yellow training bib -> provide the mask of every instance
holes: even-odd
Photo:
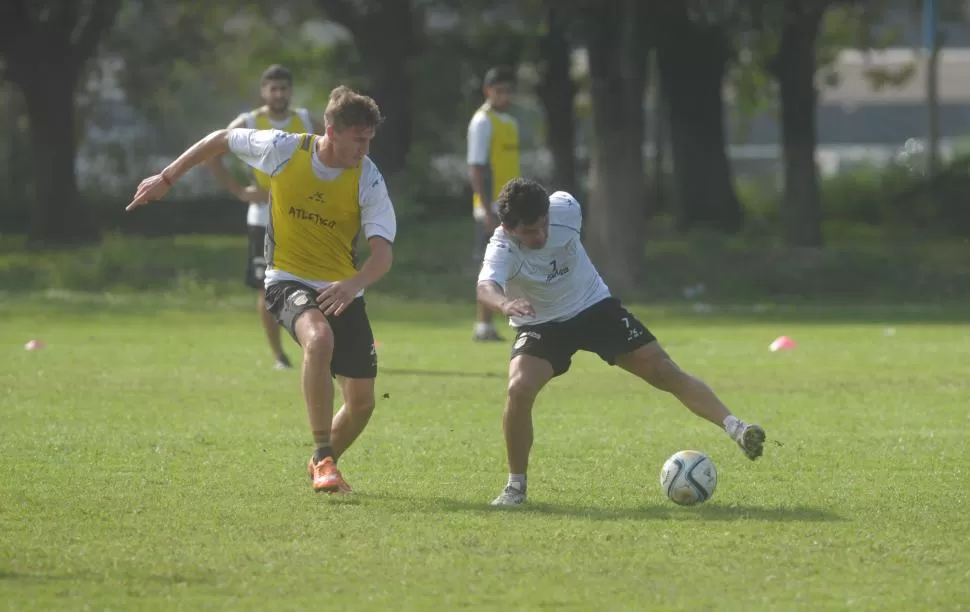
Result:
[[[270,189],[271,196],[270,223],[267,229],[267,266],[309,280],[335,282],[348,279],[357,272],[354,262],[355,241],[361,227],[359,193],[359,184],[362,166],[343,170],[336,179],[329,181],[320,179],[313,171],[312,160],[317,136],[302,133],[299,145],[293,156],[271,180]]]
[[[504,119],[486,104],[480,110],[486,113],[491,125],[491,136],[489,150],[489,162],[485,178],[485,188],[489,196],[493,200],[497,197],[503,186],[509,181],[520,176],[520,159],[518,126],[514,120]],[[482,202],[476,193],[473,198],[473,204],[475,209],[482,208]]]
[[[313,129],[309,126],[305,126],[303,121],[296,111],[290,111],[290,117],[287,123],[282,127],[276,127],[271,120],[265,107],[254,110],[251,114],[253,118],[255,129],[265,130],[268,129],[279,129],[286,132],[293,133],[300,133]],[[265,191],[270,191],[270,176],[260,170],[252,169],[256,181],[258,186]]]

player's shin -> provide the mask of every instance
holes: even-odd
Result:
[[[506,442],[509,474],[527,474],[529,456],[533,442],[533,429],[531,409],[531,403],[516,402],[511,396],[507,402],[503,421],[503,425]]]
[[[304,344],[304,358],[302,372],[302,384],[308,417],[316,448],[314,458],[317,462],[333,454],[331,435],[334,390],[330,370],[332,355],[332,335],[328,327],[324,329],[308,333]]]
[[[364,431],[373,413],[376,403],[374,391],[374,379],[352,379],[339,377],[345,402],[334,417],[332,427],[333,459],[338,460]]]

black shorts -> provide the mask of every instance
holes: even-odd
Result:
[[[265,227],[252,225],[248,227],[248,251],[245,278],[245,284],[250,287],[256,289],[263,289],[264,283],[266,265],[266,261],[264,257],[264,246],[266,231]]]
[[[618,299],[611,297],[596,303],[569,320],[518,327],[511,355],[513,359],[519,355],[529,355],[547,360],[552,365],[555,377],[564,374],[570,368],[572,356],[579,350],[595,353],[612,366],[617,357],[633,351],[654,341],[655,337],[640,321],[623,307]]]
[[[368,379],[377,377],[377,357],[372,330],[368,318],[363,297],[354,300],[340,316],[327,316],[334,338],[334,347],[331,365],[332,374],[352,378]],[[319,291],[302,283],[293,281],[281,281],[270,285],[266,290],[266,308],[299,344],[295,331],[296,320],[305,312],[318,308],[316,300]]]

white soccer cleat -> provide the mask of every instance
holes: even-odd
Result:
[[[766,438],[766,434],[764,430],[761,426],[754,424],[747,424],[739,420],[730,435],[749,459],[754,460],[762,456]]]
[[[491,502],[491,506],[514,506],[524,504],[527,500],[526,493],[510,485],[507,485],[496,499]]]

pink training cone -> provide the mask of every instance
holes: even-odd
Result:
[[[769,348],[772,352],[776,352],[780,350],[790,350],[796,347],[795,341],[786,336],[780,336],[771,343]]]
[[[25,344],[25,349],[29,351],[35,351],[44,348],[44,343],[40,340],[32,339]]]

